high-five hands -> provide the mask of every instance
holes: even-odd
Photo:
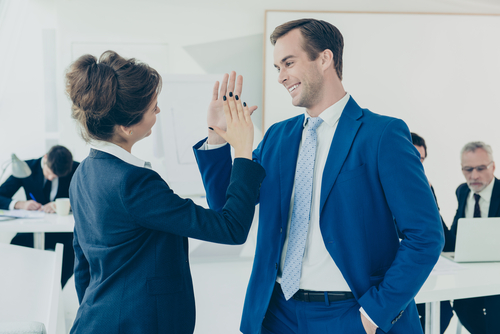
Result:
[[[229,91],[227,96],[225,95],[222,96],[223,103],[223,108],[226,126],[225,130],[215,126],[209,127],[225,141],[226,141],[234,148],[235,158],[243,158],[252,159],[252,153],[254,133],[253,124],[250,115],[250,110],[246,103],[242,103],[238,96],[231,91]]]
[[[229,97],[229,92],[237,96],[241,99],[242,88],[243,84],[243,78],[241,75],[236,78],[236,72],[232,71],[230,75],[226,74],[224,76],[219,91],[219,81],[216,82],[213,89],[213,96],[209,106],[207,117],[207,123],[209,127],[216,127],[224,131],[227,129],[227,125],[223,105],[223,96]],[[226,142],[226,140],[220,136],[214,131],[209,131],[208,138],[208,144],[222,144]],[[247,107],[251,115],[257,108],[257,106]]]

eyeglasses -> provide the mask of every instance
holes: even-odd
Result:
[[[492,165],[493,161],[492,161],[487,165],[482,165],[474,167],[470,167],[468,166],[462,167],[462,171],[465,173],[472,173],[475,168],[477,172],[480,173],[486,170]]]

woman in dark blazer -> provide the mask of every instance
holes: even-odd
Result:
[[[80,305],[71,333],[193,333],[195,321],[195,306],[188,254],[188,237],[226,244],[240,244],[245,241],[250,227],[260,186],[265,174],[263,168],[252,160],[253,128],[248,107],[243,107],[238,99],[233,97],[215,97],[213,103],[223,103],[228,123],[227,131],[215,128],[234,148],[236,157],[227,194],[228,202],[220,213],[197,206],[191,200],[178,197],[164,180],[145,162],[131,154],[132,145],[150,135],[159,109],[156,101],[161,85],[161,78],[155,70],[133,59],[124,59],[114,52],[106,51],[99,60],[89,55],[82,56],[71,66],[66,75],[67,91],[73,103],[73,116],[81,126],[83,138],[91,143],[92,149],[75,173],[70,188],[70,198],[75,218],[74,242],[75,254],[75,281]]]

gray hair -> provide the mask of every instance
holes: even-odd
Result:
[[[491,146],[481,141],[477,141],[473,142],[468,143],[462,148],[461,153],[461,158],[465,152],[475,152],[477,148],[478,149],[482,149],[486,151],[491,161],[493,161],[493,157],[492,150]]]

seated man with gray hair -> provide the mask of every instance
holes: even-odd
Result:
[[[456,192],[458,207],[451,230],[456,237],[458,218],[500,217],[500,180],[494,177],[495,166],[491,146],[478,141],[467,143],[461,151],[461,168],[466,181],[457,188]],[[500,327],[500,295],[492,296],[454,300],[454,309],[464,327],[472,334],[490,334],[499,333]]]

